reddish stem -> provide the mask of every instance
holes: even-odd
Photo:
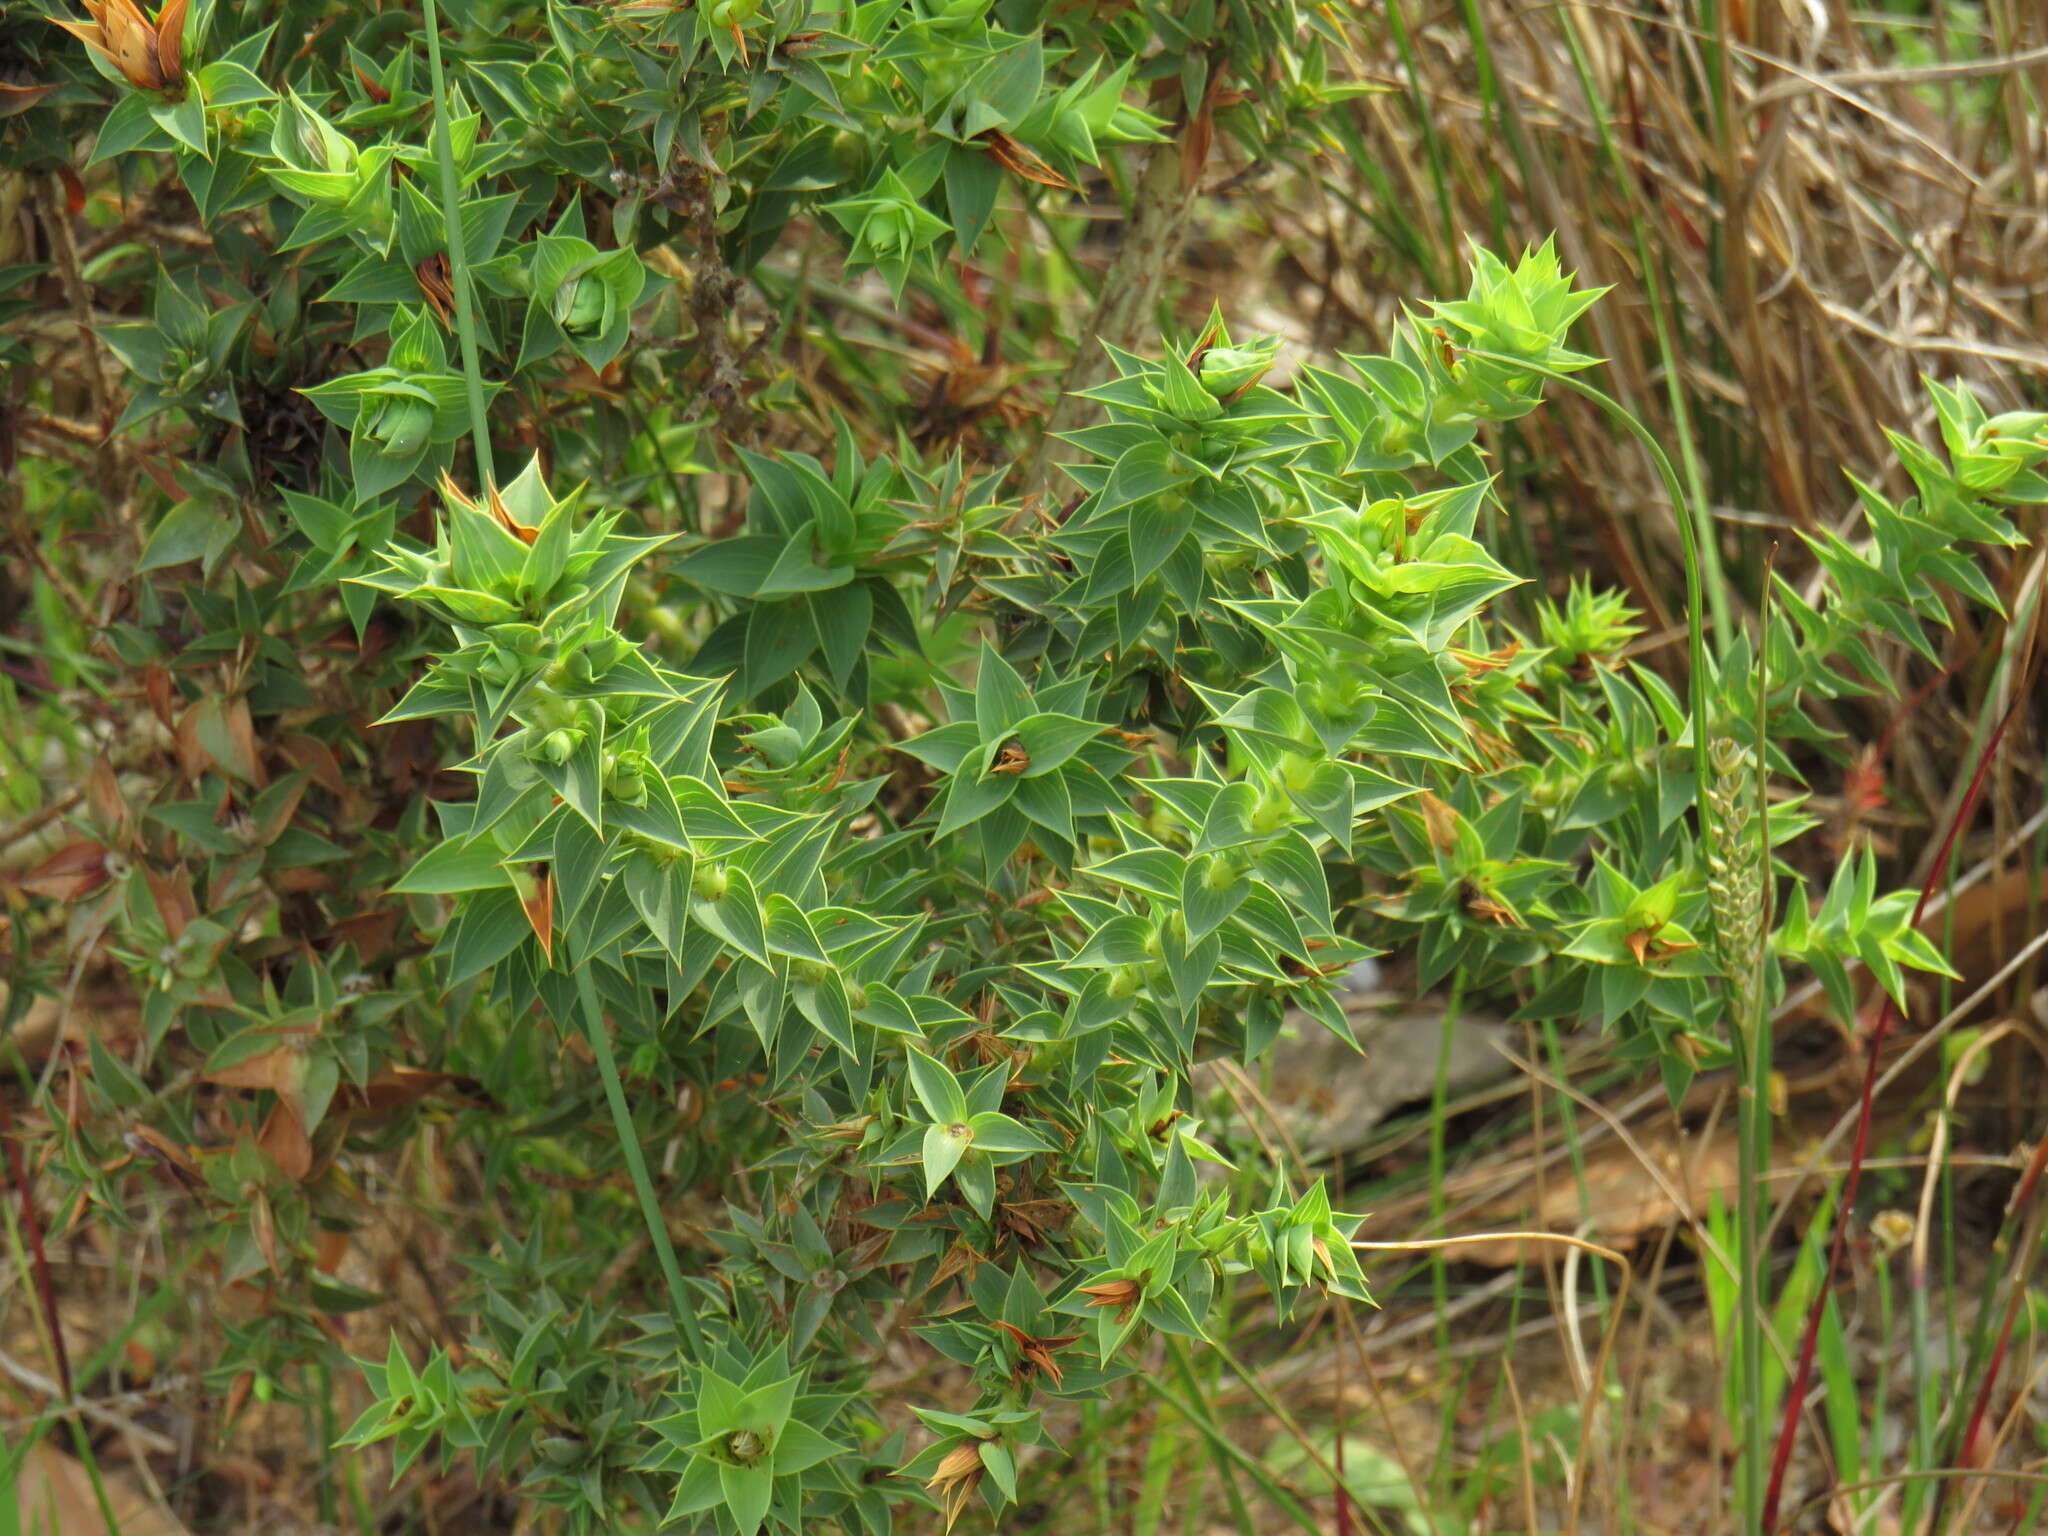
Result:
[[[20,1203],[23,1227],[28,1240],[37,1295],[50,1335],[59,1382],[67,1403],[75,1396],[71,1369],[44,1247],[42,1229],[24,1166],[7,1095],[0,1091],[0,1140],[5,1143],[8,1175]]]
[[[1347,1401],[1345,1386],[1347,1352],[1344,1339],[1340,1339],[1335,1362],[1336,1375],[1335,1438],[1335,1470],[1334,1509],[1336,1524],[1335,1536],[1354,1536],[1346,1471],[1345,1444],[1348,1437],[1345,1416]]]
[[[1776,1529],[1783,1485],[1812,1373],[1820,1324],[1828,1296],[1840,1268],[1870,1139],[1881,1049],[1899,1014],[1887,992],[1867,1043],[1867,1065],[1859,1103],[1856,1134],[1825,1269],[1805,1322],[1796,1369],[1791,1379],[1762,1507],[1762,1529],[1766,1535]],[[2033,670],[2031,665],[1980,755],[1967,789],[1946,830],[1937,856],[1931,865],[1914,908],[1911,925],[1917,929],[1934,892],[1942,879],[1957,839],[1975,808],[1997,749],[2028,693]]]
[[[1959,1459],[1966,1464],[1974,1462],[1978,1437],[2015,1326],[2019,1305],[2027,1290],[2017,1285],[2012,1289],[2000,1334],[1975,1398],[1965,1431],[1958,1447]],[[2023,1210],[2031,1198],[2048,1159],[2048,1137],[2037,1144],[2013,1197],[2011,1208],[2015,1215]],[[1938,1486],[1928,1530],[1940,1530],[1940,1520],[1950,1484],[1945,1479]]]
[[[1347,1477],[1345,1467],[1345,1440],[1340,1406],[1335,1453],[1336,1484],[1334,1507],[1336,1522],[1336,1536],[1353,1536],[1354,1529],[1351,1516]]]

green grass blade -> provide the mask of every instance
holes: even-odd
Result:
[[[676,1324],[693,1353],[702,1354],[704,1341],[652,1183],[624,1093],[589,963],[577,968],[576,981],[586,1032],[596,1059],[616,1132],[648,1233],[667,1284]]]
[[[480,480],[486,488],[497,484],[483,391],[466,244],[462,229],[459,185],[448,128],[449,100],[442,59],[436,0],[424,0],[424,20],[434,101],[433,148],[437,164],[440,199],[457,330],[461,349],[472,435]]]

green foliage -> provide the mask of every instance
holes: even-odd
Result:
[[[118,793],[91,802],[101,913],[144,1002],[151,1081],[180,1062],[249,1095],[243,1138],[201,1151],[194,1199],[223,1216],[228,1273],[275,1287],[279,1337],[319,1350],[317,1234],[352,1222],[348,1168],[398,1141],[421,1112],[396,1067],[474,1078],[482,1095],[457,1128],[525,1229],[472,1256],[469,1347],[363,1367],[374,1401],[343,1442],[470,1458],[583,1529],[889,1530],[892,1504],[1009,1507],[1053,1405],[1114,1391],[1151,1334],[1205,1340],[1235,1299],[1369,1298],[1351,1243],[1360,1219],[1268,1167],[1233,1168],[1193,1115],[1192,1068],[1218,1055],[1256,1064],[1296,1008],[1347,1040],[1343,974],[1379,949],[1412,945],[1424,988],[1458,974],[1468,997],[1525,991],[1524,1016],[1598,1025],[1677,1088],[1728,1047],[1688,699],[1719,727],[1765,714],[1770,769],[1794,776],[1785,743],[1825,739],[1806,703],[1883,683],[1878,634],[1920,650],[1956,595],[1996,603],[1964,546],[2016,540],[2002,504],[2048,499],[2041,418],[1984,418],[1968,395],[1936,390],[1948,457],[1894,439],[1919,494],[1897,506],[1861,486],[1869,542],[1818,539],[1819,599],[1782,587],[1759,652],[1724,634],[1717,670],[1676,684],[1625,654],[1635,615],[1587,587],[1517,611],[1486,440],[1591,360],[1566,345],[1588,305],[1547,245],[1510,262],[1476,250],[1470,292],[1404,320],[1386,353],[1278,374],[1279,342],[1207,327],[1112,357],[1059,509],[1023,503],[1001,454],[929,451],[849,398],[820,410],[773,380],[750,404],[725,304],[791,252],[960,312],[968,260],[1003,240],[1020,252],[1112,148],[1220,126],[1264,154],[1310,144],[1335,24],[1289,4],[1137,6],[1082,20],[1028,1],[473,6],[456,13],[446,90],[426,86],[409,13],[317,30],[218,0],[189,29],[184,93],[116,86],[95,159],[188,197],[209,236],[101,338],[130,376],[120,431],[176,460],[146,548],[143,617],[111,636],[123,665],[157,675],[184,773],[131,817]],[[1787,867],[1764,989],[1805,965],[1847,1013],[1852,961],[1898,992],[1905,968],[1941,967],[1861,858],[1813,913]],[[564,1202],[539,1174],[610,1166],[622,1148],[587,1130],[603,1091],[625,1133],[658,1260],[675,1244],[659,1213],[686,1193],[714,1214],[685,1240],[666,1316],[612,1311],[583,1299],[631,1231],[618,1190]],[[868,1372],[904,1326],[960,1372],[960,1400],[891,1435]],[[191,1104],[110,1061],[90,1077],[95,1106],[154,1117],[167,1144],[197,1140]],[[80,1124],[64,1163],[101,1209],[122,1209],[103,1130]],[[478,469],[472,395],[520,471],[496,486]],[[744,484],[744,508],[701,501],[703,452]],[[444,217],[429,130],[444,130],[457,208]],[[1788,798],[1768,810],[1773,847],[1810,825]],[[1214,87],[1226,66],[1268,85],[1235,102]],[[344,675],[308,681],[315,646],[342,652]],[[596,1075],[566,1042],[598,1030]]]

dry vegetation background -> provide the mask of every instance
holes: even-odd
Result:
[[[1932,435],[1920,374],[1968,380],[1995,410],[2048,401],[2048,7],[2026,0],[1856,10],[1839,0],[1725,0],[1721,6],[1373,0],[1357,71],[1386,90],[1352,102],[1316,178],[1225,160],[1169,277],[1190,318],[1220,299],[1235,319],[1284,331],[1306,356],[1380,343],[1399,303],[1456,287],[1466,240],[1516,247],[1555,233],[1582,282],[1613,285],[1580,342],[1611,361],[1602,382],[1684,457],[1717,512],[1733,590],[1755,593],[1766,561],[1803,575],[1799,533],[1844,523],[1853,506],[1845,475],[1894,476],[1883,430]],[[1618,1308],[1616,1271],[1565,1245],[1521,1238],[1368,1264],[1383,1310],[1239,1329],[1237,1361],[1210,1409],[1241,1443],[1317,1487],[1316,1455],[1342,1462],[1362,1502],[1319,1501],[1332,1530],[1730,1530],[1714,1332],[1698,1255],[1734,1165],[1729,1084],[1706,1076],[1675,1115],[1655,1084],[1628,1085],[1590,1040],[1550,1056],[1517,1026],[1461,1017],[1443,1180],[1431,1187],[1427,1114],[1444,1024],[1429,1003],[1392,1005],[1363,1068],[1295,1056],[1264,1086],[1219,1073],[1211,1091],[1305,1157],[1340,1162],[1376,1239],[1538,1229],[1590,1238],[1629,1255],[1633,1296]],[[1952,1262],[1946,1338],[1967,1330],[2009,1195],[2048,1109],[2038,1088],[2048,1029],[2039,985],[2045,708],[2021,710],[1932,930],[1965,979],[1925,995],[1891,1048],[1873,1164],[1880,1203],[1915,1212],[1938,1144],[1957,1213],[1940,1232],[1857,1246],[1839,1296],[1862,1393],[1903,1393],[1909,1372],[1877,1312],[1887,1273]],[[162,1233],[70,1228],[50,1253],[71,1353],[89,1357],[140,1304],[157,1310],[86,1417],[128,1533],[543,1530],[501,1491],[417,1470],[391,1491],[375,1454],[338,1466],[319,1446],[353,1415],[355,1384],[337,1380],[326,1415],[260,1402],[247,1379],[208,1380],[207,1351],[248,1300],[184,1274]],[[1816,766],[1812,787],[1837,851],[1870,839],[1897,885],[1920,881],[1984,727],[2033,642],[1961,625],[1937,667],[1903,666],[1899,695],[1838,710],[1853,762]],[[1640,650],[1652,656],[1684,634],[1671,510],[1641,456],[1582,401],[1560,398],[1499,447],[1530,569],[1611,579],[1650,617]],[[352,1348],[376,1351],[389,1327],[453,1339],[450,1216],[469,1184],[464,1149],[427,1132],[385,1170],[377,1221],[339,1255],[341,1274],[394,1299],[346,1321]],[[1084,1428],[1107,1447],[1107,1485],[1048,1460],[1031,1471],[1040,1496],[1013,1528],[1203,1532],[1230,1524],[1212,1489],[1172,1459],[1189,1434],[1163,1398]],[[1841,1168],[1860,1069],[1855,1043],[1800,994],[1779,1018],[1783,1096],[1774,1177],[1785,1271],[1824,1176]],[[61,1004],[38,1000],[13,1027],[35,1071],[135,1028],[134,1004],[84,932],[16,930],[12,943],[62,946],[76,984]],[[20,1425],[56,1388],[12,1225],[0,1299],[0,1418]],[[92,240],[53,186],[20,175],[0,188],[0,263]],[[88,785],[52,761],[43,808],[0,830],[0,892],[29,889]],[[2037,1446],[2040,1366],[2021,1339],[1983,1456],[2019,1463]],[[29,1464],[24,1491],[59,1501],[66,1536],[106,1529],[80,1465],[53,1441]],[[6,561],[40,563],[90,612],[89,582],[42,543],[8,496]],[[86,367],[62,315],[22,320],[47,368]],[[2027,1490],[1983,1484],[1964,1511],[1988,1529],[2015,1529]],[[10,474],[21,451],[90,454],[46,418],[0,447]],[[2039,517],[2000,592],[2040,582]],[[15,583],[0,575],[0,631],[31,634]],[[980,379],[1014,406],[1044,407],[1043,385]],[[1793,1499],[1826,1486],[1818,1454],[1801,1454]],[[1848,1525],[1824,1497],[1801,1510],[1802,1528]],[[785,362],[799,376],[816,337],[790,336]],[[2021,1265],[2039,1218],[2022,1212]],[[1401,996],[1398,956],[1381,984]]]

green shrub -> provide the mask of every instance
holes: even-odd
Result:
[[[37,175],[74,131],[94,133],[91,218],[126,200],[186,200],[207,241],[97,251],[89,281],[133,301],[95,339],[127,375],[110,461],[43,475],[35,510],[62,531],[118,481],[150,518],[93,679],[151,701],[175,739],[178,768],[134,802],[111,776],[87,798],[84,840],[23,889],[95,910],[143,1002],[144,1046],[128,1063],[100,1050],[58,1151],[102,1219],[125,1220],[144,1169],[115,1155],[136,1122],[179,1153],[225,1276],[270,1288],[270,1314],[229,1338],[214,1379],[311,1394],[321,1315],[369,1303],[316,1267],[318,1237],[359,1220],[353,1175],[416,1131],[436,1072],[475,1081],[457,1127],[514,1230],[477,1233],[466,1347],[365,1366],[374,1403],[340,1443],[463,1456],[585,1529],[889,1529],[892,1504],[1006,1507],[1056,1405],[1117,1391],[1151,1333],[1198,1340],[1233,1298],[1368,1297],[1345,1216],[1322,1184],[1290,1187],[1233,1128],[1204,1126],[1189,1069],[1218,1054],[1257,1063],[1295,1008],[1348,1037],[1341,978],[1378,949],[1412,945],[1420,984],[1519,997],[1525,1017],[1596,1022],[1673,1086],[1729,1053],[1795,961],[1850,1013],[1848,969],[1942,966],[1858,856],[1815,912],[1763,859],[1809,826],[1792,797],[1754,814],[1759,773],[1793,776],[1810,700],[1885,683],[1877,635],[1921,647],[1954,592],[1996,604],[1963,544],[2016,542],[1999,503],[2048,497],[2040,419],[1984,419],[1968,396],[1938,391],[1948,459],[1898,440],[1920,495],[1897,507],[1863,491],[1870,543],[1822,540],[1819,600],[1780,583],[1762,643],[1698,630],[1689,687],[1627,656],[1634,615],[1583,585],[1552,601],[1503,565],[1487,435],[1593,364],[1565,344],[1586,306],[1547,246],[1510,264],[1477,250],[1470,293],[1410,317],[1389,352],[1275,377],[1279,343],[1226,328],[1111,345],[1053,496],[1026,495],[1029,423],[994,410],[940,432],[912,374],[827,333],[781,351],[774,310],[972,332],[994,290],[1025,337],[1015,367],[1072,330],[1073,189],[1136,145],[1131,232],[1171,225],[1217,129],[1276,159],[1313,151],[1335,29],[1323,11],[1266,3],[1071,8],[1025,0],[453,6],[447,37],[409,12],[200,3],[154,23],[111,0],[88,39],[101,82],[74,75],[7,130],[13,163]],[[883,1399],[867,1373],[903,1329],[957,1370],[957,1401]],[[195,1081],[231,1092],[232,1139],[202,1133]],[[651,1247],[616,1296],[586,1295],[639,1236]],[[606,1173],[628,1176],[572,1200],[550,1176]]]

